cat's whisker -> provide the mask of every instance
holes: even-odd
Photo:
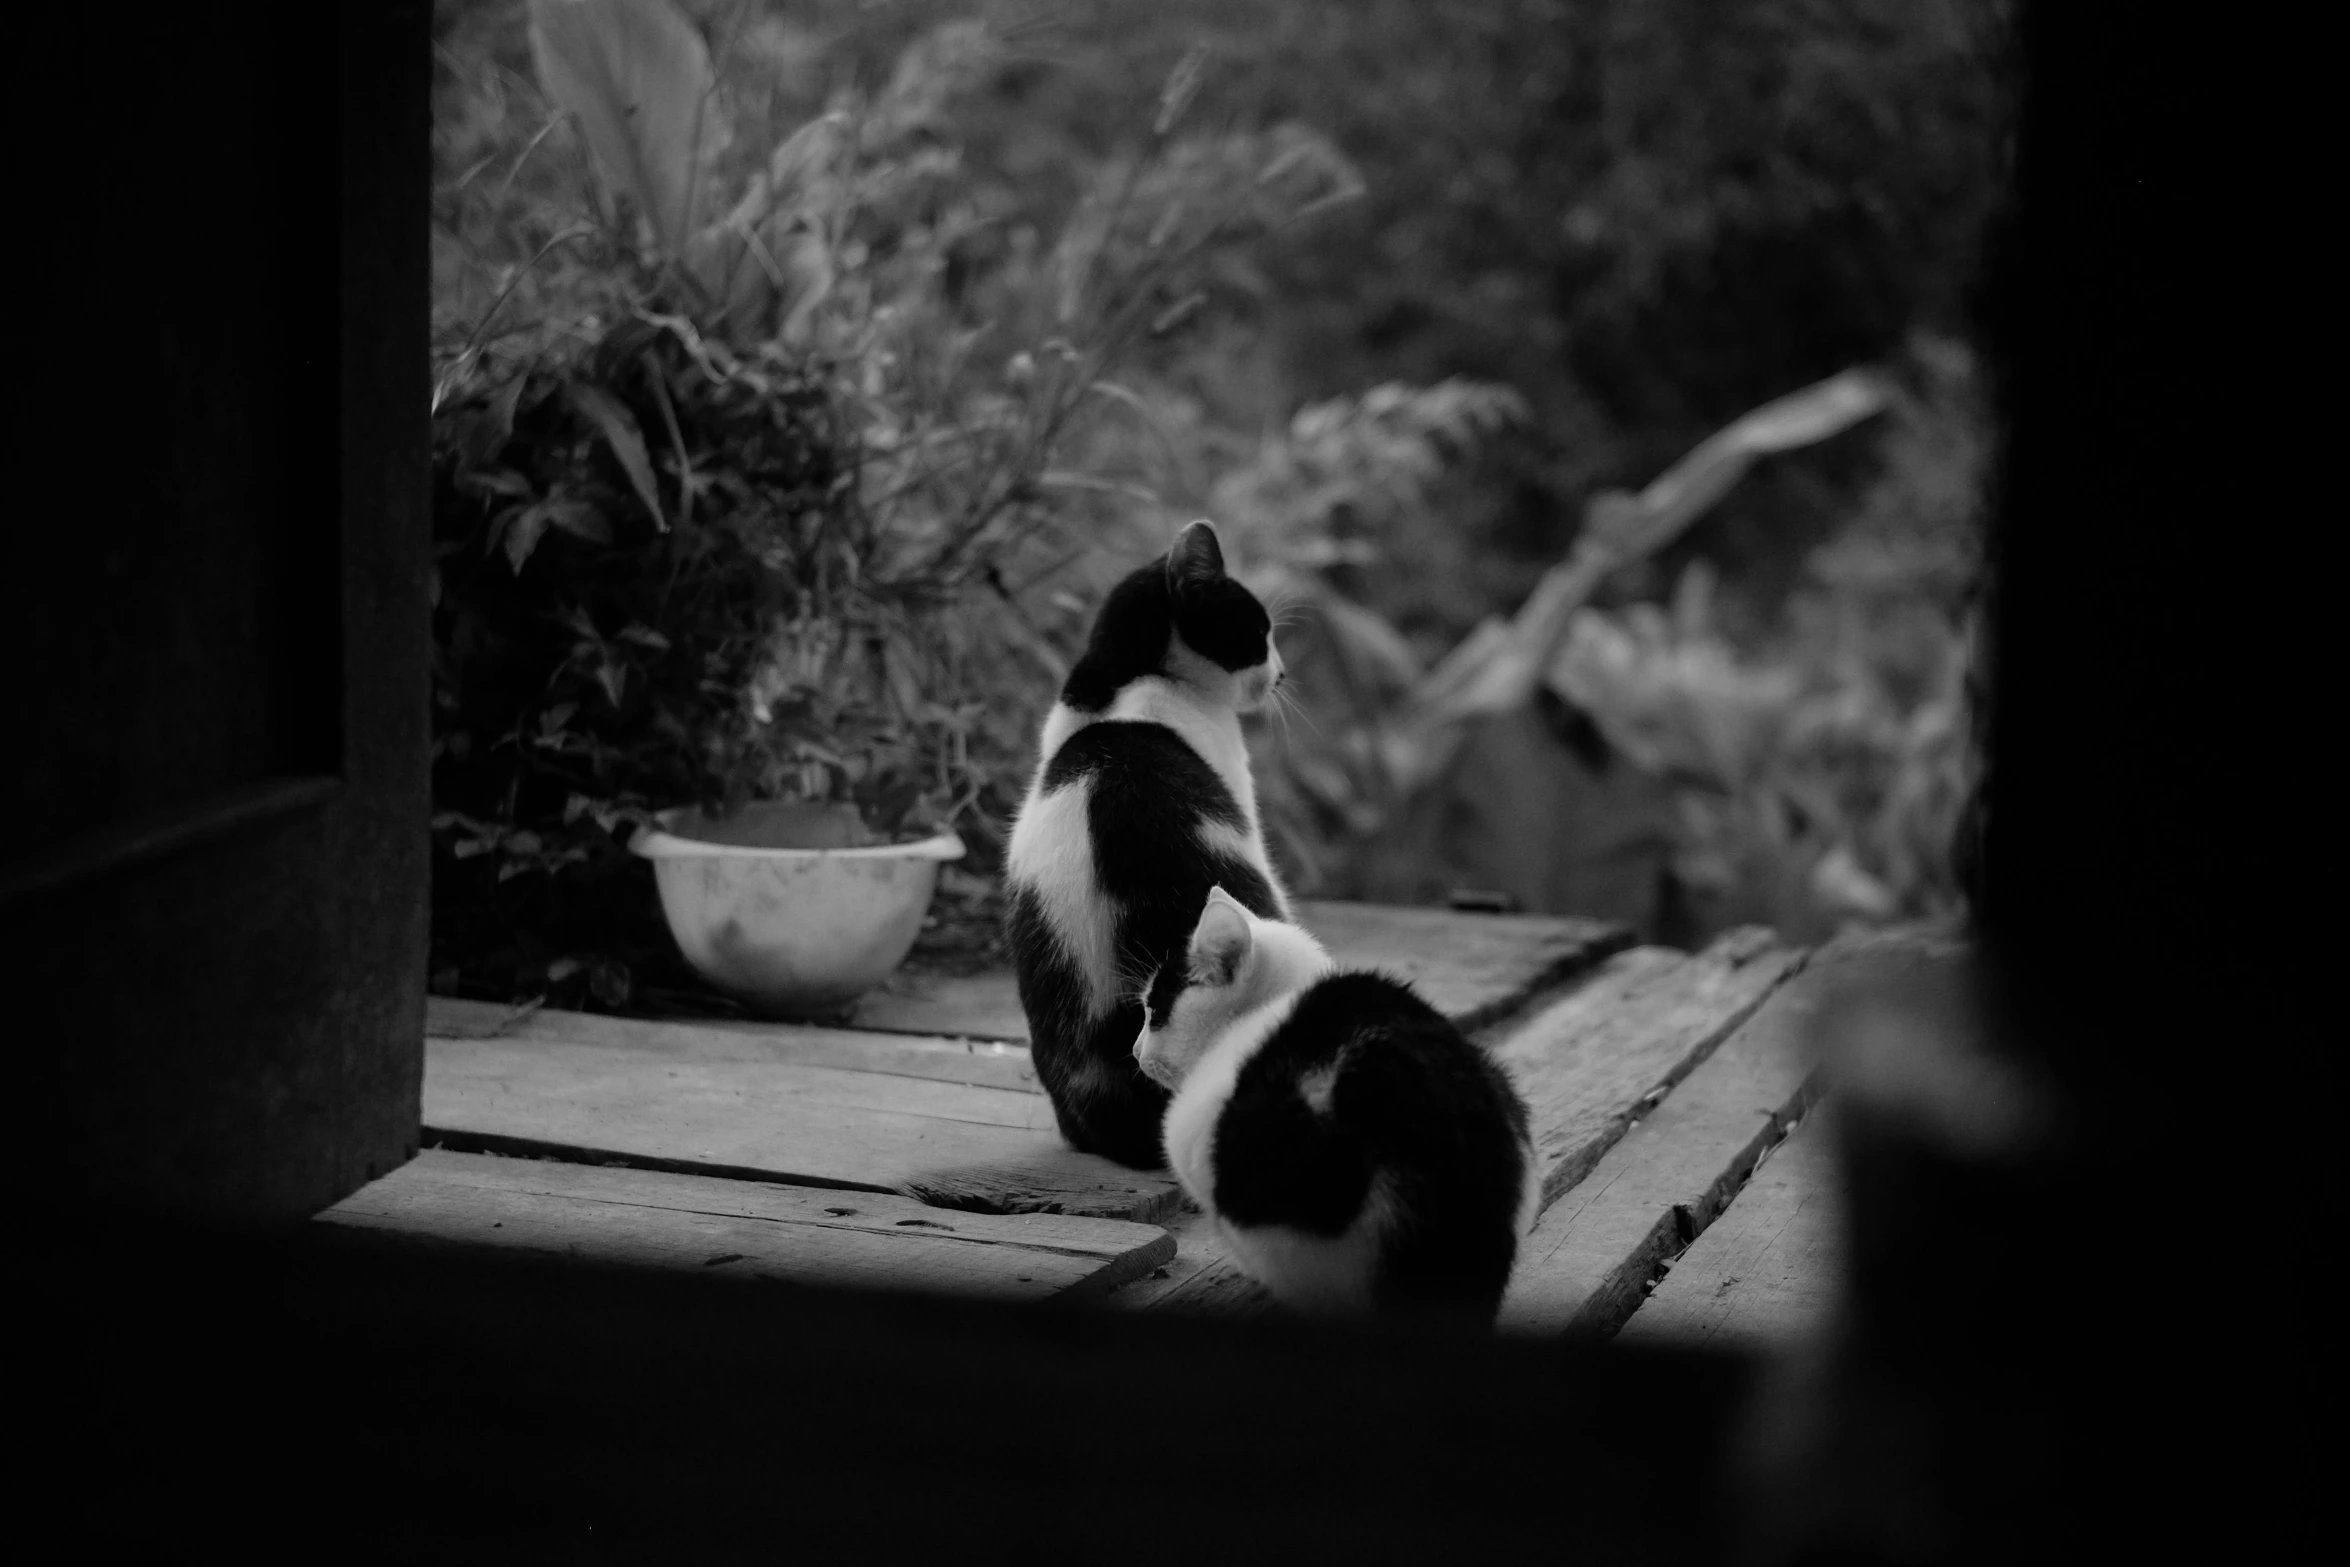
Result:
[[[1275,687],[1275,694],[1285,706],[1303,721],[1316,738],[1326,738],[1311,712],[1294,692],[1281,687]]]
[[[1293,591],[1283,594],[1267,608],[1271,628],[1276,632],[1302,624],[1310,606],[1303,596]]]

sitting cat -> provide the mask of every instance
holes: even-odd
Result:
[[[1147,1023],[1133,1047],[1144,1072],[1174,1091],[1163,1134],[1169,1159],[1185,1191],[1218,1224],[1236,1262],[1286,1306],[1312,1313],[1433,1310],[1493,1321],[1542,1189],[1525,1105],[1504,1070],[1408,986],[1380,974],[1336,970],[1318,941],[1297,926],[1263,919],[1218,888],[1209,895],[1187,948],[1156,975],[1146,997]]]
[[[1282,676],[1268,615],[1254,595],[1227,574],[1215,528],[1202,520],[1184,527],[1165,556],[1132,572],[1113,588],[1097,617],[1088,646],[1043,725],[1037,768],[1006,854],[1007,931],[1038,1072],[1069,1144],[1144,1169],[1165,1164],[1160,1138],[1168,1092],[1138,1071],[1131,1047],[1142,1024],[1139,990],[1172,953],[1182,953],[1209,887],[1220,884],[1258,915],[1286,919],[1289,906],[1265,851],[1239,715],[1262,704]]]

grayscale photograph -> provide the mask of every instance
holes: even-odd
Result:
[[[25,20],[27,316],[8,774],[27,827],[0,858],[0,939],[29,1087],[27,1282],[69,1390],[25,1407],[92,1537],[403,1559],[906,1560],[1928,1564],[2158,1560],[2219,1497],[2221,1459],[2294,1423],[2187,1409],[2309,1382],[2206,1364],[2207,1298],[2259,1299],[2249,1356],[2311,1344],[2298,1252],[2182,1206],[2280,1208],[2323,1186],[2228,1167],[2325,1145],[2278,1122],[2320,1099],[2269,1044],[2328,1034],[2283,1021],[2324,819],[2282,746],[2326,725],[2291,611],[2307,505],[2262,497],[2314,395],[2197,357],[2310,337],[2285,271],[2321,247],[2268,238],[2198,39],[2150,9],[2088,17],[2047,0],[422,0],[172,8],[125,1]],[[2239,1519],[2215,1559],[2282,1560]]]

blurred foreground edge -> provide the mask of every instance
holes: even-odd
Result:
[[[1748,1377],[1743,1363],[1698,1353],[1646,1354],[1429,1332],[1184,1319],[764,1285],[730,1288],[686,1277],[319,1239],[221,1238],[122,1223],[97,1243],[50,1253],[33,1272],[41,1335],[73,1366],[71,1398],[49,1416],[49,1455],[114,1497],[99,1515],[111,1529],[300,1532],[315,1518],[352,1533],[426,1539],[720,1537],[756,1542],[798,1559],[892,1559],[945,1546],[1028,1560],[1191,1560],[1204,1548],[1304,1560],[1438,1561],[1452,1557],[1713,1560],[1727,1536],[1708,1482]]]
[[[2166,1528],[2212,1487],[2171,1488],[2182,1460],[2245,1428],[2182,1415],[2209,1380],[2142,1191],[2180,1156],[2194,1054],[2268,1019],[2255,922],[2270,864],[2217,842],[2223,828],[2264,820],[2266,783],[2218,748],[2181,745],[2181,718],[2274,686],[2257,638],[2231,638],[2183,531],[2219,514],[2214,444],[2170,440],[2154,322],[2220,304],[2148,278],[2168,149],[2131,139],[2165,113],[2143,38],[2035,6],[2024,13],[2030,82],[2016,177],[2025,250],[2003,249],[1991,313],[2010,447],[1998,514],[1997,688],[1983,854],[1988,977],[1981,996],[1852,1013],[1827,1045],[1854,1090],[1845,1118],[1854,1280],[1841,1331],[1810,1359],[1767,1369],[1725,1356],[1260,1323],[1191,1322],[798,1291],[701,1289],[697,1281],[347,1244],[258,1226],[357,1186],[415,1130],[414,1014],[421,998],[423,691],[420,494],[421,430],[424,251],[361,230],[403,205],[419,234],[427,200],[423,102],[387,106],[383,137],[346,101],[339,178],[283,193],[344,238],[342,553],[288,531],[284,570],[340,607],[307,634],[350,655],[345,723],[311,730],[306,686],[261,774],[338,779],[350,854],[376,853],[337,887],[370,900],[375,936],[351,983],[276,983],[269,935],[312,964],[334,940],[293,921],[241,936],[238,888],[181,877],[168,912],[97,884],[7,914],[11,993],[32,1060],[18,1294],[33,1304],[35,1495],[74,1493],[84,1526],[157,1533],[438,1538],[720,1534],[878,1560],[915,1541],[1011,1557],[1820,1562],[2092,1559],[2126,1521]],[[378,0],[340,13],[345,97],[426,84],[427,8]],[[106,985],[61,990],[89,908],[111,909],[126,941],[166,934],[209,896],[238,969],[126,947]],[[34,201],[104,253],[141,255],[146,206],[92,177]],[[1933,1108],[1984,1062],[2046,1107],[2011,1144]],[[89,457],[88,400],[56,395],[31,443]],[[36,322],[27,364],[74,363],[70,299]],[[155,50],[121,60],[113,92],[128,101],[186,71]],[[293,1070],[286,1040],[364,1039],[328,1078]],[[1941,1073],[1951,1037],[1935,1017],[1984,1016],[1976,1065]],[[121,723],[32,684],[45,727]],[[292,908],[308,895],[291,868],[262,889]],[[70,650],[31,645],[12,667],[46,671]],[[2193,603],[2205,634],[2181,657],[2179,606]],[[342,1035],[319,1018],[373,996]],[[2170,1333],[2148,1348],[2125,1331],[2150,1320]],[[163,163],[154,180],[195,182],[194,165]]]

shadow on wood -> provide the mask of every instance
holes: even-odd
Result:
[[[68,1400],[34,1409],[49,1462],[71,1462],[94,1514],[115,1529],[254,1535],[323,1512],[384,1540],[489,1536],[506,1542],[726,1536],[811,1560],[834,1548],[874,1561],[941,1548],[1034,1560],[1192,1561],[1208,1539],[1253,1557],[1380,1562],[1483,1560],[1698,1561],[1717,1556],[1721,1535],[1703,1484],[1749,1370],[1737,1359],[1670,1352],[1631,1357],[1432,1333],[1349,1331],[1275,1321],[1232,1323],[748,1285],[559,1263],[393,1252],[363,1236],[297,1245],[160,1233],[122,1222],[38,1256],[35,1335],[79,1372]],[[154,1279],[173,1280],[173,1308],[152,1306]],[[256,1476],[276,1501],[253,1507]]]

